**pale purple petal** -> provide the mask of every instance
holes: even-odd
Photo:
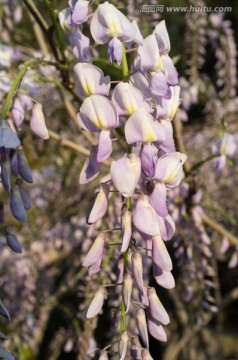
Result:
[[[154,32],[159,48],[161,54],[168,54],[170,50],[170,41],[166,26],[165,21],[165,20],[161,21],[156,25]]]
[[[103,254],[104,246],[106,237],[105,233],[100,232],[94,242],[86,256],[82,264],[83,266],[87,266],[88,267],[92,265],[102,258]]]
[[[30,121],[30,126],[32,131],[38,136],[43,139],[48,139],[49,137],[48,129],[47,128],[45,122],[45,118],[41,104],[38,103],[33,106],[32,113]]]
[[[79,112],[77,116],[80,123],[83,129],[93,132],[98,132],[99,130],[103,130],[117,127],[119,121],[116,109],[112,102],[105,97],[100,95],[91,95],[84,100]]]
[[[142,107],[149,112],[153,112],[149,101],[145,100],[142,92],[138,89],[131,85],[130,84],[121,82],[117,85],[116,86],[113,92],[112,97],[112,101],[114,104],[117,110],[119,116],[127,115],[131,115],[140,107]]]
[[[138,142],[145,142],[149,143],[157,141],[161,142],[165,140],[165,134],[164,130],[158,121],[154,120],[153,116],[147,112],[144,108],[140,107],[135,113],[133,113],[127,121],[125,127],[125,133],[126,139],[128,144],[132,144]]]
[[[121,65],[123,53],[123,46],[121,41],[116,37],[115,37],[109,42],[108,47],[108,59],[110,62],[111,63],[114,61],[118,62],[117,63],[117,65]]]
[[[140,254],[141,253],[136,252],[134,253],[133,253],[131,257],[132,269],[132,273],[137,287],[139,291],[143,294],[144,294],[144,290],[143,275],[143,271],[142,258]]]
[[[123,282],[124,270],[124,259],[123,257],[119,259],[117,270],[117,283],[121,284]]]
[[[19,94],[18,96],[19,96],[20,101],[23,108],[23,109],[27,110],[31,110],[33,106],[33,103],[31,97],[27,95],[23,94]]]
[[[132,277],[130,273],[126,273],[124,277],[123,286],[122,294],[125,306],[125,314],[127,314],[129,310],[130,306],[131,297],[132,293],[132,284],[133,282]]]
[[[146,77],[141,71],[137,71],[132,75],[130,76],[129,81],[130,83],[141,91],[146,99],[150,100],[152,98],[152,94],[151,94],[149,81]]]
[[[68,7],[59,12],[58,15],[59,22],[62,29],[65,33],[70,34],[76,31],[77,29],[77,28],[72,22],[72,11],[70,7]]]
[[[119,343],[119,348],[120,360],[124,360],[126,356],[127,349],[129,338],[128,334],[126,330],[123,330],[121,333],[121,337]]]
[[[149,348],[149,340],[147,328],[146,318],[144,310],[141,308],[140,308],[136,310],[136,322],[139,333],[144,345],[148,348]]]
[[[158,284],[163,287],[167,289],[171,289],[175,287],[175,281],[173,276],[171,272],[169,271],[165,271],[158,266],[154,263],[153,266],[153,276],[157,283]]]
[[[171,58],[167,55],[162,55],[162,60],[164,67],[165,74],[167,81],[169,84],[174,86],[178,84],[178,74],[176,69]]]
[[[170,153],[165,155],[158,159],[156,166],[154,178],[160,182],[165,183],[169,186],[170,185],[174,186],[174,182],[178,185],[182,178],[181,170],[184,163],[187,157],[186,155],[178,152],[173,152],[175,153]]]
[[[16,98],[13,104],[12,109],[12,116],[15,124],[17,128],[19,128],[24,120],[25,115],[24,110],[22,106],[21,101],[17,98]]]
[[[72,14],[72,20],[74,24],[78,25],[83,23],[87,21],[88,17],[88,11],[89,1],[82,0],[78,0],[75,5]]]
[[[88,268],[88,272],[89,276],[91,276],[98,273],[101,269],[102,265],[102,262],[103,258],[100,258],[96,261],[98,262],[96,262],[89,267]]]
[[[133,40],[133,42],[137,42],[135,43],[142,45],[143,43],[143,37],[141,33],[140,28],[139,28],[136,20],[134,20],[133,19],[132,24],[135,28],[136,30],[136,34]]]
[[[138,51],[141,61],[141,69],[142,71],[146,70],[150,70],[158,72],[164,69],[158,46],[155,35],[153,34],[151,35],[150,35],[143,41],[143,45],[139,46]]]
[[[101,184],[99,192],[97,194],[96,199],[91,210],[88,218],[87,221],[88,224],[91,224],[96,222],[104,216],[107,210],[108,206],[109,186],[106,184]]]
[[[76,75],[77,79],[77,90],[78,94],[82,99],[86,96],[95,95],[103,95],[108,96],[110,88],[110,77],[103,74],[102,70],[95,66],[89,63],[77,63],[74,67],[74,71]]]
[[[175,151],[175,145],[173,135],[173,129],[172,125],[170,121],[163,120],[162,119],[160,123],[164,130],[166,135],[166,140],[158,145],[160,152],[159,150],[159,155],[163,155],[167,153],[174,153]],[[156,143],[155,145],[157,145]]]
[[[170,88],[167,82],[167,80],[165,76],[162,72],[157,72],[152,75],[150,86],[150,90],[153,95],[165,98],[166,99],[170,99],[172,95],[171,92]]]
[[[160,217],[166,217],[168,213],[167,203],[166,202],[166,197],[167,193],[165,184],[156,183],[153,191],[150,196],[150,203],[153,207],[157,213]]]
[[[75,57],[79,62],[83,62],[87,61],[87,57],[90,41],[90,39],[89,38],[82,34],[80,30],[78,30],[73,33],[74,34],[69,35],[69,39],[72,49],[73,53]]]
[[[138,183],[140,177],[141,171],[141,167],[140,158],[135,153],[131,153],[125,157],[116,161],[112,162],[110,171],[113,184],[118,191],[125,197],[130,197],[133,193]]]
[[[132,215],[130,211],[129,212],[126,208],[122,210],[122,217],[121,215],[122,223],[122,230],[123,238],[122,243],[121,252],[126,252],[130,243],[130,242],[132,235]]]
[[[97,155],[98,147],[96,146],[92,146],[90,154],[88,158],[85,162],[81,171],[80,176],[79,183],[82,184],[86,184],[95,179],[98,175],[100,171],[100,164],[97,160]]]
[[[169,214],[164,218],[160,217],[159,220],[161,235],[162,239],[165,241],[166,241],[170,240],[173,236],[175,232],[175,224],[173,219]]]
[[[97,43],[102,44],[109,42],[110,38],[121,37],[123,41],[132,41],[136,36],[137,32],[135,28],[125,15],[119,11],[116,7],[106,2],[97,7],[97,8],[93,15],[91,23],[90,29],[92,36]]]
[[[153,236],[152,239],[153,244],[152,253],[153,262],[158,266],[164,270],[167,271],[171,271],[173,267],[171,259],[164,242],[159,234],[158,236]]]
[[[86,318],[92,318],[96,316],[101,310],[103,305],[105,293],[105,288],[102,286],[100,286],[93,299],[86,313]]]
[[[112,142],[110,132],[110,130],[102,130],[100,133],[99,137],[98,148],[97,160],[98,162],[102,162],[104,161],[111,155],[112,151]]]
[[[144,145],[143,143],[142,150],[140,155],[141,159],[141,163],[142,169],[146,176],[150,178],[154,176],[156,163],[157,161],[157,153],[158,151],[154,145],[149,143],[145,143]]]
[[[143,195],[139,197],[139,198],[136,205],[134,214],[133,219],[133,223],[136,228],[140,231],[146,234],[151,236],[155,236],[160,234],[160,230],[158,216],[153,208],[150,204],[149,201],[149,197],[145,195]]]
[[[150,316],[149,315],[147,320],[148,330],[151,336],[152,336],[156,339],[160,341],[165,342],[167,341],[167,336],[165,332],[163,327],[160,322],[154,319]]]
[[[165,325],[169,324],[170,320],[168,314],[160,301],[158,297],[154,288],[149,288],[147,294],[148,292],[149,304],[149,309],[151,317],[156,320]]]

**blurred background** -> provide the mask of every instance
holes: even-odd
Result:
[[[237,69],[238,1],[181,1],[145,2],[130,0],[111,3],[123,10],[131,20],[136,20],[143,36],[148,36],[160,20],[165,19],[171,42],[171,55],[179,72],[182,102],[175,120],[177,150],[187,153],[189,166],[185,170],[185,179],[180,187],[169,193],[169,208],[177,226],[176,234],[167,246],[173,261],[176,286],[173,290],[160,289],[153,279],[150,261],[144,264],[145,278],[151,286],[155,286],[161,299],[171,318],[171,323],[166,328],[168,343],[161,343],[151,338],[151,354],[155,360],[238,360],[238,286],[237,282],[238,246],[238,174],[237,167],[238,125]],[[86,215],[95,197],[98,179],[85,186],[78,186],[79,175],[86,158],[80,151],[77,145],[89,148],[88,139],[82,136],[75,117],[80,105],[69,90],[75,85],[72,69],[74,62],[67,36],[62,34],[71,73],[69,83],[63,86],[60,71],[51,66],[29,71],[22,82],[19,93],[28,94],[42,103],[50,133],[50,140],[43,142],[34,136],[27,125],[21,126],[20,135],[24,149],[33,172],[34,183],[28,187],[32,200],[32,208],[28,213],[28,222],[20,226],[5,208],[7,222],[17,228],[18,239],[24,250],[22,254],[15,254],[7,248],[4,233],[0,239],[1,257],[1,298],[11,314],[12,322],[1,320],[1,330],[11,338],[5,344],[19,360],[56,360],[93,359],[98,357],[84,355],[114,342],[116,337],[114,309],[117,305],[118,295],[106,300],[103,314],[96,318],[85,321],[84,312],[97,288],[97,276],[89,277],[85,268],[81,266],[83,257],[91,245],[102,223],[90,227],[86,223]],[[0,32],[0,101],[4,97],[21,61],[40,54],[45,49],[37,36],[37,26],[24,1],[0,0],[1,27]],[[231,7],[233,11],[219,12],[168,12],[166,6],[191,6]],[[116,81],[121,70],[100,60],[100,56],[105,54],[105,48],[91,48],[98,58],[93,61]],[[117,264],[112,257],[100,275],[109,282],[115,280]],[[114,221],[120,208],[120,200],[114,197],[111,202],[106,226]],[[34,4],[49,25],[52,21],[42,1],[36,0]],[[164,5],[164,12],[141,11],[141,5]],[[50,1],[57,11],[67,7],[67,1]],[[8,198],[1,187],[1,202]],[[89,36],[89,26],[84,25],[84,34]],[[107,174],[108,168],[104,166],[101,174]],[[130,327],[134,327],[132,312]]]

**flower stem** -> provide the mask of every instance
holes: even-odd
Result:
[[[123,48],[122,63],[123,79],[123,81],[128,81],[129,76],[128,61],[127,63],[126,51],[125,46],[123,43]]]
[[[25,63],[20,70],[15,79],[9,92],[3,105],[2,111],[0,116],[0,120],[4,120],[6,117],[12,105],[13,98],[17,89],[18,88],[25,73],[31,68],[35,65],[41,62],[41,60],[39,59],[34,59]]]

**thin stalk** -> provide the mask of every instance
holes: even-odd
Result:
[[[9,111],[12,105],[13,98],[15,95],[15,93],[19,86],[25,73],[35,65],[41,63],[41,60],[39,59],[34,59],[25,63],[20,70],[15,79],[9,92],[3,105],[2,111],[0,116],[0,120],[4,120],[6,118]]]
[[[53,25],[55,31],[56,37],[58,44],[61,56],[64,62],[66,63],[67,61],[64,51],[64,47],[61,35],[61,31],[58,20],[57,14],[54,9],[53,9],[50,1],[48,0],[44,0],[45,5],[50,15]]]

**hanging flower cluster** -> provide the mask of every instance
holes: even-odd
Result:
[[[175,285],[172,273],[172,264],[165,242],[171,239],[175,231],[175,224],[168,212],[166,199],[168,191],[179,185],[183,176],[183,166],[187,155],[176,152],[173,137],[172,121],[180,102],[177,72],[169,55],[170,43],[165,23],[161,21],[156,27],[153,34],[143,39],[137,26],[129,21],[124,15],[111,4],[106,2],[98,6],[92,17],[90,28],[93,39],[99,44],[108,44],[108,60],[122,64],[124,75],[123,80],[113,87],[109,76],[105,76],[100,68],[84,60],[91,58],[86,56],[75,56],[79,62],[74,66],[77,92],[83,101],[77,116],[83,130],[95,134],[98,143],[92,146],[90,154],[81,171],[79,184],[87,184],[99,175],[102,162],[110,158],[113,152],[112,137],[123,132],[125,141],[125,152],[120,158],[112,161],[109,174],[101,179],[98,193],[87,220],[90,225],[103,218],[107,211],[111,192],[118,193],[122,200],[121,207],[121,237],[120,251],[123,255],[123,261],[118,259],[118,267],[122,266],[120,280],[115,285],[121,285],[120,332],[119,352],[121,360],[125,359],[129,341],[131,345],[131,356],[135,359],[150,359],[148,333],[160,341],[166,341],[166,335],[163,326],[168,324],[170,319],[154,288],[145,285],[143,270],[143,253],[138,245],[141,241],[147,256],[152,259],[154,279],[161,286],[170,290]],[[89,276],[98,273],[102,267],[110,232],[101,230],[82,263],[88,268]],[[86,1],[69,2],[70,7],[60,13],[59,18],[63,29],[72,34],[68,37],[76,36],[79,31],[77,25],[88,19],[85,12],[77,10],[82,7],[86,9]],[[86,318],[92,318],[101,312],[106,294],[106,285],[101,283],[86,312]],[[134,311],[138,332],[144,348],[142,348],[136,336],[132,338],[127,329],[126,314],[130,311]],[[136,56],[131,69],[131,76],[127,70],[126,47],[135,45]],[[78,49],[86,49],[81,31]],[[132,307],[134,292],[132,288],[137,289],[138,298]],[[109,354],[103,349],[99,359],[107,359]],[[79,13],[84,18],[79,20]]]

